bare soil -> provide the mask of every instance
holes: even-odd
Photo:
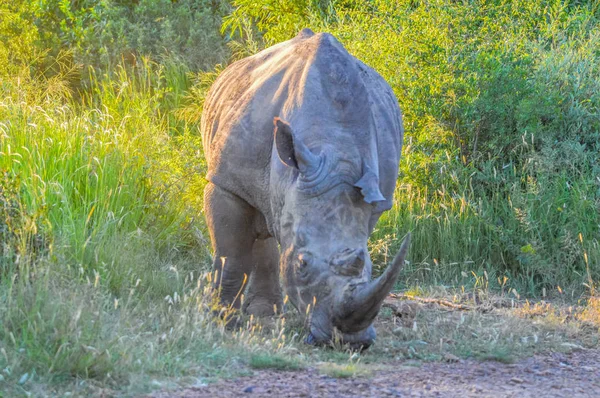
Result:
[[[152,397],[159,398],[241,397],[458,397],[600,397],[600,351],[588,349],[576,351],[569,354],[557,353],[536,356],[511,364],[506,364],[492,361],[460,360],[448,357],[448,362],[416,363],[402,362],[387,363],[369,377],[335,378],[323,375],[315,367],[299,371],[256,370],[253,375],[179,391],[155,393]]]

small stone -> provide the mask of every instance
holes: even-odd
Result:
[[[586,349],[582,346],[577,344],[569,343],[562,343],[561,345],[564,347],[570,348],[573,351],[583,351]]]
[[[450,353],[446,353],[445,355],[444,353],[444,361],[451,363],[453,363],[460,362],[460,358]]]
[[[584,370],[588,372],[592,372],[596,370],[593,367],[589,366],[582,366],[580,367],[583,371]]]
[[[26,383],[29,377],[29,375],[30,374],[26,373],[22,375],[18,382],[19,385],[22,385]]]
[[[243,391],[245,393],[253,393],[255,386],[250,386],[246,387]]]
[[[511,382],[519,384],[523,383],[524,381],[523,379],[516,377],[514,377],[510,379]]]

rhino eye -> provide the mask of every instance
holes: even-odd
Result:
[[[303,279],[309,279],[311,274],[312,274],[310,264],[311,266],[311,260],[310,255],[306,254],[303,253],[298,256],[296,263],[296,269],[297,271],[299,276]]]
[[[309,262],[308,260],[308,256],[304,254],[300,254],[298,258],[298,263],[300,268],[303,269],[307,267]]]

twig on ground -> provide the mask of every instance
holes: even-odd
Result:
[[[410,296],[402,294],[391,293],[390,296],[396,299],[405,300],[409,300],[427,304],[436,304],[442,306],[447,307],[458,310],[467,311],[472,311],[477,309],[477,307],[473,307],[461,304],[456,304],[451,302],[447,300],[430,298],[423,298]]]

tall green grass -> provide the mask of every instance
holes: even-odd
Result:
[[[18,202],[25,217],[37,218],[45,227],[49,246],[68,263],[80,267],[87,275],[93,270],[110,275],[109,281],[117,291],[133,261],[126,253],[136,251],[135,247],[118,248],[126,243],[128,234],[137,234],[141,244],[146,234],[149,241],[139,254],[151,251],[172,251],[191,242],[190,227],[186,223],[183,204],[177,202],[161,203],[157,198],[170,192],[163,188],[175,179],[194,180],[195,176],[177,173],[178,150],[171,143],[168,118],[163,107],[168,107],[168,96],[176,89],[160,87],[169,82],[160,66],[154,70],[148,63],[132,74],[122,67],[117,80],[102,79],[94,80],[94,93],[89,98],[90,106],[77,104],[67,99],[47,97],[38,103],[20,100],[28,94],[23,91],[36,88],[22,88],[8,82],[3,91],[4,99],[0,111],[2,120],[6,120],[0,150],[2,154],[0,168],[6,171],[8,180],[17,181]],[[135,267],[141,273],[158,274],[150,262],[145,261]]]

